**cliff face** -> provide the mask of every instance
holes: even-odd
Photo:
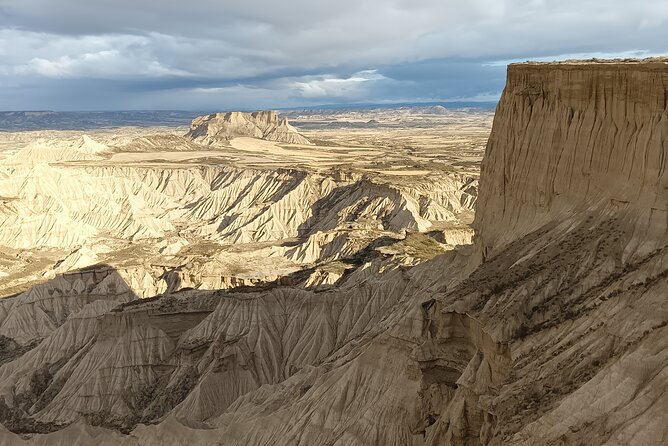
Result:
[[[665,237],[668,202],[667,192],[668,134],[668,60],[656,60],[631,62],[617,61],[594,63],[570,62],[546,64],[534,63],[509,65],[506,86],[498,107],[483,164],[480,195],[475,224],[477,240],[484,259],[497,254],[505,245],[551,221],[558,221],[580,212],[593,211],[600,215],[625,214],[625,227],[636,233],[627,247],[626,257],[641,256],[655,249]]]
[[[659,60],[632,62],[525,64],[509,66],[507,84],[498,108],[483,163],[475,225],[476,270],[449,292],[437,297],[424,317],[426,327],[440,327],[438,331],[423,330],[424,345],[447,345],[453,310],[473,318],[490,339],[507,345],[512,359],[508,368],[490,368],[471,379],[458,378],[456,390],[443,377],[424,386],[422,400],[433,424],[426,429],[428,444],[501,444],[665,444],[668,431],[660,421],[668,411],[666,353],[668,349],[668,218],[668,176],[665,171],[668,155],[668,62]],[[442,349],[419,357],[422,364],[451,362],[458,357]],[[496,358],[477,346],[478,358]]]
[[[186,136],[196,141],[208,144],[231,139],[235,137],[251,137],[273,141],[295,144],[311,144],[311,142],[303,136],[292,126],[288,122],[287,118],[280,118],[275,111],[261,111],[250,113],[239,112],[217,113],[198,117],[192,121],[190,130]]]

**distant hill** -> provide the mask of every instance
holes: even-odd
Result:
[[[216,113],[197,117],[192,122],[186,137],[192,140],[209,144],[227,140],[237,137],[251,137],[273,141],[277,141],[298,144],[311,144],[311,142],[303,136],[292,126],[288,122],[287,117],[281,117],[274,111],[260,111],[252,113],[238,112]]]
[[[30,130],[80,130],[110,128],[128,126],[146,127],[161,126],[188,126],[193,118],[202,113],[187,111],[98,111],[93,112],[87,111],[75,112],[35,111],[5,111],[0,113],[0,130],[5,131]]]
[[[143,127],[166,126],[172,127],[189,126],[196,117],[210,113],[206,111],[177,111],[146,110],[143,111],[0,111],[0,131],[45,130],[85,130],[111,128],[130,126]],[[463,109],[494,109],[496,102],[435,102],[431,103],[371,104],[345,104],[323,105],[279,109],[282,116],[292,118],[298,115],[307,115],[311,113],[336,113],[354,110],[369,110],[416,109],[423,113],[442,114],[448,110]],[[223,112],[230,112],[233,110],[223,110]]]

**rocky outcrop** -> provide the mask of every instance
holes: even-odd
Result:
[[[599,215],[625,215],[626,229],[635,232],[626,249],[625,257],[642,257],[665,243],[665,230],[668,213],[666,190],[668,186],[667,157],[668,119],[666,92],[668,88],[668,61],[663,58],[644,61],[614,61],[594,63],[571,62],[514,64],[509,66],[507,84],[498,106],[482,167],[479,204],[475,224],[477,244],[486,259],[498,253],[510,242],[537,229],[551,221],[561,221],[571,216],[594,210]]]
[[[448,444],[664,444],[668,430],[658,421],[668,409],[665,389],[668,382],[666,327],[668,323],[668,250],[666,150],[668,146],[668,61],[660,60],[626,62],[534,64],[510,65],[507,85],[500,102],[483,164],[479,204],[477,209],[474,265],[484,260],[470,276],[435,301],[425,321],[454,331],[460,322],[453,323],[453,312],[468,314],[494,341],[507,344],[513,358],[506,367],[490,366],[473,381],[494,384],[472,394],[465,385],[443,398],[447,409],[461,400],[470,408],[453,418],[449,409],[428,437],[443,439]],[[438,351],[421,357],[421,361],[455,361],[462,353]],[[643,355],[643,366],[631,364]],[[434,343],[428,335],[424,345]]]
[[[422,377],[421,396],[423,413],[418,417],[424,422],[416,429],[424,431],[427,445],[488,443],[496,427],[497,420],[492,408],[484,406],[498,393],[510,370],[511,353],[507,344],[496,342],[484,329],[481,323],[467,315],[454,312],[440,312],[433,299],[421,304],[426,315],[423,336],[427,339],[415,350]]]
[[[238,112],[217,113],[198,117],[193,120],[189,131],[185,136],[190,139],[207,144],[213,144],[217,142],[223,142],[236,137],[250,137],[292,144],[311,144],[311,142],[303,136],[292,126],[288,122],[287,117],[280,118],[275,111],[261,111],[252,113]]]

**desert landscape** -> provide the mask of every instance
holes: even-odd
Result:
[[[281,129],[276,112],[265,112],[256,119],[273,121],[280,131],[273,141],[255,130],[255,117],[246,113],[204,116],[194,121],[193,128],[120,128],[91,131],[35,131],[2,133],[2,220],[0,224],[3,276],[0,291],[9,296],[66,271],[102,263],[128,273],[126,280],[141,298],[182,288],[215,289],[275,282],[317,266],[331,270],[332,277],[312,280],[330,282],[345,270],[339,258],[351,258],[378,238],[402,239],[411,231],[435,253],[469,243],[481,159],[493,112],[482,109],[431,112],[417,109],[384,111],[392,119],[402,115],[399,127],[388,130],[380,124],[363,129],[317,130],[301,134],[284,120]],[[332,116],[330,123],[355,122],[347,116]],[[226,124],[222,130],[215,126],[218,119]],[[424,240],[417,234],[432,231]]]
[[[668,441],[668,251],[668,59],[511,63],[498,108],[425,105],[215,113],[194,117],[190,125],[96,126],[86,129],[5,131],[0,134],[0,439],[2,445],[442,445],[561,444],[660,445]]]

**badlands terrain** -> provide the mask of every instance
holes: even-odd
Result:
[[[505,90],[496,110],[407,107],[368,110],[219,113],[197,117],[189,127],[129,127],[75,131],[38,130],[0,133],[0,350],[0,445],[336,445],[665,444],[668,440],[668,251],[668,60],[511,64]]]

